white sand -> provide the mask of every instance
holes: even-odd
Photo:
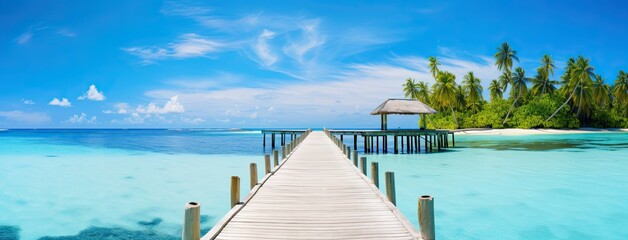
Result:
[[[518,129],[510,128],[508,129],[463,129],[457,130],[456,134],[471,135],[508,135],[512,136],[517,135],[522,135],[545,134],[563,134],[586,133],[605,133],[628,132],[628,129],[605,129],[587,128],[575,129],[571,130],[555,129]]]

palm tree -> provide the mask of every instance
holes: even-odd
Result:
[[[589,60],[580,55],[576,60],[571,63],[568,61],[567,69],[570,70],[565,74],[565,78],[563,78],[564,84],[563,88],[565,92],[571,89],[571,93],[569,97],[546,121],[548,121],[561,109],[570,101],[572,101],[572,105],[577,106],[577,110],[576,115],[580,117],[580,113],[584,110],[585,115],[588,116],[590,106],[592,99],[592,78],[595,77],[594,69],[590,64]],[[575,95],[577,91],[579,95]]]
[[[531,89],[531,93],[536,96],[548,93],[554,92],[557,88],[553,85],[558,83],[557,81],[551,80],[549,79],[548,72],[542,67],[537,69],[537,74],[535,78],[531,79],[533,85]]]
[[[515,105],[518,101],[520,99],[521,95],[526,93],[527,91],[527,87],[526,83],[530,80],[529,79],[525,77],[525,71],[522,67],[517,67],[515,70],[511,84],[512,87],[511,92],[511,96],[516,96],[514,99],[513,103],[506,116],[504,119],[503,124],[505,124]]]
[[[417,99],[419,98],[419,92],[417,88],[417,85],[414,80],[415,79],[409,78],[407,80],[406,78],[406,83],[401,86],[405,86],[404,87],[403,91],[406,98]]]
[[[489,86],[490,96],[490,100],[493,101],[497,100],[498,99],[502,99],[503,95],[502,88],[501,84],[496,80],[492,80],[490,85]]]
[[[429,92],[429,86],[426,82],[422,81],[420,81],[417,85],[418,93],[418,97],[417,99],[422,102],[429,105],[430,104],[429,97],[430,93]]]
[[[541,66],[540,68],[549,78],[550,74],[553,78],[554,74],[554,70],[556,67],[553,59],[549,55],[546,54],[542,57],[541,62]]]
[[[499,77],[499,83],[502,89],[502,92],[506,92],[507,89],[509,84],[511,83],[513,76],[511,72],[509,71],[505,71]]]
[[[503,42],[501,46],[497,48],[497,51],[494,56],[496,60],[495,64],[499,70],[507,72],[511,72],[511,69],[513,65],[513,60],[519,61],[518,57],[516,55],[516,51],[511,48],[507,42]]]
[[[469,72],[468,74],[464,76],[463,85],[463,89],[466,96],[467,103],[472,109],[476,111],[479,109],[480,103],[483,100],[482,95],[483,88],[481,85],[481,80],[474,76],[473,72]]]
[[[599,74],[595,76],[595,80],[593,83],[593,98],[600,108],[604,109],[605,108],[610,104],[611,98],[611,91],[609,85],[605,84],[603,79],[601,75],[600,76]]]
[[[430,72],[435,80],[436,80],[438,75],[440,71],[439,72],[438,66],[442,64],[439,62],[438,61],[436,57],[431,56],[428,58],[429,64]]]
[[[619,73],[613,87],[612,92],[615,99],[616,104],[621,107],[623,107],[619,109],[626,109],[628,106],[628,75],[627,73],[623,71],[619,71]],[[628,110],[626,113],[628,114]]]
[[[455,75],[449,72],[445,71],[439,73],[436,82],[433,87],[433,100],[443,107],[448,107],[452,112],[453,117],[456,124],[456,128],[460,127],[459,126],[453,107],[457,104],[457,85],[455,81]]]

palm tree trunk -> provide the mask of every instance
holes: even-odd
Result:
[[[452,112],[453,117],[456,124],[456,129],[460,128],[459,127],[459,124],[456,117],[455,112],[451,106],[450,107],[450,108]]]
[[[520,87],[517,97],[513,102],[513,105],[512,103],[511,107],[508,112],[502,124],[505,124],[514,107],[516,103],[520,97],[522,90],[521,92],[521,87]]]
[[[580,116],[581,107],[582,101],[582,97],[583,99],[582,94],[583,88],[581,85],[580,91],[581,89],[580,93],[580,97],[579,100],[577,114],[576,114],[579,118]]]
[[[546,119],[546,123],[548,121],[560,111],[568,102],[573,96],[575,94],[576,90],[576,89],[575,87],[568,99],[553,113],[550,117]]]

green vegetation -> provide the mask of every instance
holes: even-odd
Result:
[[[453,73],[439,70],[440,62],[434,57],[429,57],[429,70],[436,83],[431,87],[425,82],[415,83],[415,79],[408,79],[403,86],[406,97],[420,100],[438,110],[438,114],[430,115],[427,119],[428,128],[454,129],[459,128],[568,128],[590,127],[611,128],[628,128],[628,74],[620,70],[612,86],[606,84],[603,77],[595,72],[588,59],[582,56],[569,59],[560,80],[553,80],[556,66],[551,56],[544,55],[534,77],[527,77],[524,68],[518,67],[512,71],[514,62],[518,62],[517,52],[504,42],[495,53],[495,64],[502,73],[499,78],[491,81],[488,89],[490,93],[490,101],[485,101],[482,96],[483,87],[480,80],[471,71],[465,75],[461,85],[456,83],[456,77]],[[504,94],[510,89],[508,98],[504,99]]]

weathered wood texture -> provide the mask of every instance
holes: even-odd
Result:
[[[212,236],[204,235],[203,240],[214,239],[420,239],[419,233],[397,209],[346,156],[323,132],[312,132],[265,182],[261,182],[257,191],[244,202],[240,210],[222,225],[213,227],[221,230]]]

